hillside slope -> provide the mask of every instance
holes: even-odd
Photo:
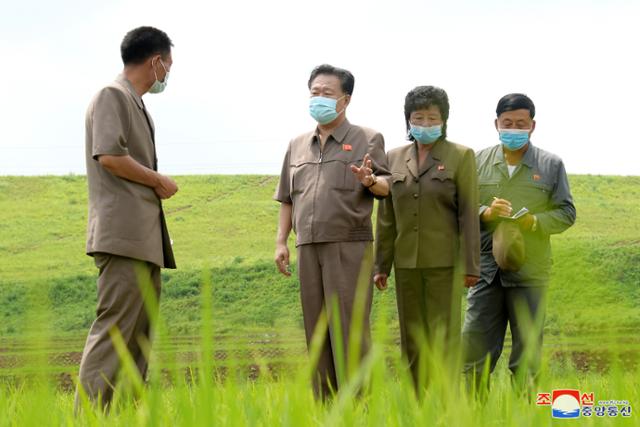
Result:
[[[241,326],[247,328],[300,328],[301,314],[296,280],[284,278],[277,274],[271,260],[279,205],[271,199],[277,180],[274,176],[185,176],[176,178],[181,191],[165,205],[179,270],[165,271],[162,306],[172,333],[192,333],[198,329],[200,284],[203,272],[209,272],[214,285],[213,296],[216,319],[222,329]],[[33,304],[44,302],[53,311],[51,328],[55,334],[83,335],[91,322],[95,305],[95,266],[84,253],[86,218],[86,180],[80,176],[58,177],[0,177],[0,336],[12,336],[23,333],[28,324],[25,320]],[[550,292],[547,328],[550,334],[572,335],[638,329],[640,320],[640,177],[570,176],[579,221],[568,232],[552,238],[555,263]],[[375,295],[375,303],[395,307],[393,291]]]

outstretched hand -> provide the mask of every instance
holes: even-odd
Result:
[[[372,162],[369,156],[369,154],[365,154],[363,161],[360,167],[358,167],[355,165],[351,165],[351,170],[359,181],[366,187],[370,187],[373,183],[375,178],[373,177]]]

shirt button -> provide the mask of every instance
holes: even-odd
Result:
[[[414,199],[417,199],[419,195],[416,193],[413,194]]]
[[[417,216],[417,212],[414,212],[413,215],[415,218]]]
[[[418,227],[416,226],[414,226],[413,229],[414,231],[418,231]]]

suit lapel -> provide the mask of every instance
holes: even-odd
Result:
[[[421,175],[426,173],[433,167],[441,161],[442,157],[442,153],[445,148],[443,140],[436,142],[429,152],[427,157],[425,163],[424,167],[420,171]]]
[[[423,167],[420,172],[421,175],[427,173],[432,167],[436,165],[437,161],[436,160],[433,156],[433,152],[429,152],[425,161],[425,163]]]
[[[407,147],[406,156],[406,162],[407,168],[411,174],[415,178],[419,178],[418,167],[418,163],[416,147],[412,144]]]

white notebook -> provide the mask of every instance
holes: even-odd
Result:
[[[520,218],[529,212],[529,210],[525,207],[524,207],[511,216],[500,216],[501,219],[510,220],[516,220]]]

